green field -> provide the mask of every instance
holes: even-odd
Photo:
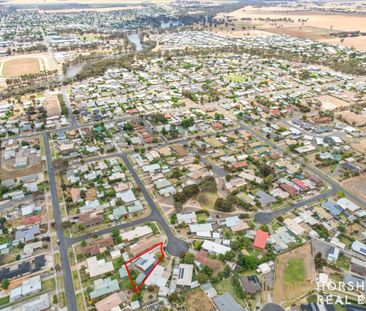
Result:
[[[304,282],[305,276],[305,268],[304,261],[301,259],[289,259],[287,266],[285,270],[285,282],[291,284]]]
[[[97,34],[89,33],[85,33],[87,34],[83,34],[79,36],[79,39],[85,41],[91,41],[99,39],[99,35]]]
[[[240,75],[233,74],[229,75],[225,78],[231,82],[236,83],[241,83],[245,81],[245,77],[241,75]]]

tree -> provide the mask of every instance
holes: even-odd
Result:
[[[171,302],[175,302],[179,300],[179,296],[177,292],[172,293],[169,297],[169,299]]]
[[[201,284],[208,282],[209,278],[209,277],[205,272],[201,271],[199,273],[198,271],[197,277],[197,281]]]
[[[185,118],[182,120],[180,125],[184,128],[186,129],[194,125],[194,118],[192,117],[188,118]]]
[[[8,289],[10,283],[9,279],[3,279],[1,282],[1,286],[4,290]]]
[[[217,184],[215,179],[216,178],[212,176],[208,176],[203,179],[200,185],[200,187],[201,191],[214,192],[218,191],[217,190]]]
[[[326,263],[325,259],[322,258],[322,254],[319,252],[315,255],[314,260],[315,266],[318,270],[323,268],[323,267]]]
[[[223,198],[218,198],[215,203],[215,204],[214,208],[219,211],[226,212],[231,212],[232,210],[232,204],[227,200]]]
[[[239,254],[237,264],[246,271],[249,270],[255,270],[258,265],[258,259],[252,256],[244,256],[243,254]]]
[[[184,257],[183,259],[184,263],[189,264],[193,264],[194,262],[194,255],[188,252],[187,252]]]
[[[313,226],[313,229],[318,233],[321,238],[326,239],[329,237],[329,233],[328,231],[323,224],[317,224]]]
[[[225,265],[223,272],[224,277],[227,278],[230,276],[231,270],[229,266],[227,265]]]
[[[273,167],[270,166],[265,163],[264,164],[263,162],[258,165],[259,169],[259,174],[260,172],[261,177],[264,177],[262,178],[269,176],[269,175],[274,173],[274,171]]]

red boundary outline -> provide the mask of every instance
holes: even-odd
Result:
[[[137,294],[141,288],[144,284],[147,279],[159,263],[161,262],[165,255],[163,249],[163,242],[161,242],[156,244],[144,251],[140,253],[131,259],[124,263],[125,267],[127,272],[134,291]],[[160,256],[150,272],[142,281],[140,285],[137,288],[132,278],[130,270],[128,268],[128,264],[140,257],[144,254],[150,251],[159,246],[160,246],[161,256]]]

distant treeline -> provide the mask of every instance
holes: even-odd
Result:
[[[344,38],[351,37],[366,36],[366,32],[354,31],[341,31],[343,32],[338,32],[330,33],[330,36],[333,37]]]

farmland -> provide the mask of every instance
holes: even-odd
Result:
[[[307,39],[317,40],[335,45],[339,45],[362,50],[366,50],[366,37],[362,36],[358,37],[350,37],[342,39],[330,36],[330,34],[345,31],[358,31],[362,32],[366,31],[366,21],[365,17],[359,14],[347,13],[339,13],[335,14],[322,10],[317,10],[313,8],[275,7],[258,7],[247,6],[227,14],[219,14],[217,18],[221,18],[226,17],[235,20],[235,31],[230,27],[215,32],[223,34],[227,33],[253,36],[255,32],[279,34],[283,34],[300,38]]]

